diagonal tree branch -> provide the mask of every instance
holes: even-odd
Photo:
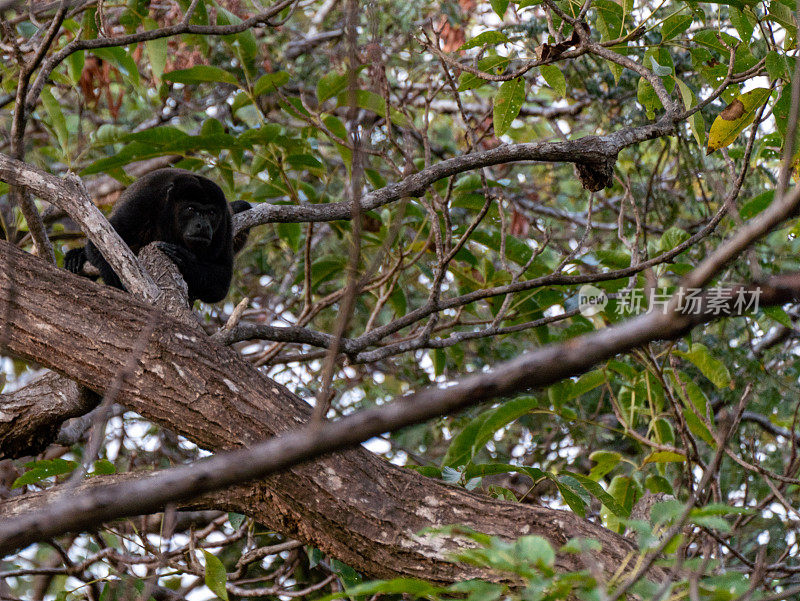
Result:
[[[71,175],[63,179],[47,173],[33,166],[0,153],[0,180],[25,189],[63,210],[87,232],[131,293],[155,301],[160,295],[160,291],[151,278],[141,267],[133,254],[88,196],[79,177]]]
[[[364,573],[376,576],[415,575],[438,582],[450,582],[481,575],[477,569],[445,561],[455,542],[420,537],[417,533],[424,527],[460,523],[506,538],[535,533],[548,538],[557,549],[571,536],[589,536],[601,541],[605,549],[596,561],[607,574],[613,573],[632,549],[630,542],[572,513],[493,500],[391,465],[361,447],[286,470],[252,484],[222,490],[196,504],[245,513],[271,528],[314,545]],[[255,446],[261,440],[292,431],[308,421],[311,407],[241,359],[233,350],[214,343],[204,333],[157,312],[155,328],[136,369],[120,388],[117,400],[130,409],[185,436],[207,449],[218,450]],[[0,314],[14,317],[3,321],[0,336],[8,352],[39,363],[101,393],[127,357],[118,349],[130,347],[153,315],[152,305],[60,270],[5,243],[0,245]],[[463,406],[502,392],[493,382],[466,381],[465,393],[480,392],[466,404],[466,397],[451,397],[446,390],[430,389],[417,402],[392,404],[390,412],[397,419],[424,419],[423,406],[432,399],[443,410]],[[11,531],[25,515],[32,516],[59,494],[57,489],[0,503],[0,519],[7,545],[25,544]],[[581,559],[566,553],[557,560],[559,570],[585,569]],[[74,503],[97,483],[92,482],[63,494]],[[194,492],[207,489],[202,477]],[[61,515],[50,518],[64,527]]]
[[[264,477],[319,457],[351,448],[372,437],[457,411],[484,401],[518,392],[527,388],[538,388],[587,371],[599,362],[631,350],[647,342],[677,338],[695,325],[737,313],[734,293],[721,311],[719,305],[706,305],[705,311],[691,315],[651,313],[614,328],[548,347],[497,367],[491,372],[470,377],[446,388],[429,388],[381,407],[362,411],[334,422],[313,422],[251,447],[217,455],[213,458],[159,472],[148,477],[111,485],[86,487],[81,493],[64,497],[0,523],[0,553],[6,553],[28,544],[70,531],[78,531],[100,521],[157,511],[169,502],[186,501],[205,492],[212,492],[256,478]],[[758,287],[763,306],[776,306],[800,297],[800,272],[772,278]]]

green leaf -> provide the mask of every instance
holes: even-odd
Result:
[[[458,50],[464,50],[476,47],[483,46],[484,44],[495,45],[506,43],[509,43],[510,41],[506,34],[500,31],[493,30],[483,32],[463,44]]]
[[[694,18],[690,15],[682,15],[674,15],[666,19],[663,23],[661,31],[662,37],[662,42],[669,40],[685,32],[689,28]]]
[[[684,462],[686,461],[686,457],[684,455],[668,451],[658,451],[652,453],[645,458],[643,464],[652,463]]]
[[[272,142],[281,132],[281,125],[274,123],[269,123],[259,128],[247,129],[239,135],[238,140],[241,144],[250,147],[256,144],[266,145]]]
[[[71,53],[65,60],[67,65],[69,76],[72,81],[73,85],[77,85],[80,79],[85,63],[85,50],[81,50]]]
[[[788,63],[785,56],[780,54],[775,51],[770,51],[767,55],[765,61],[766,69],[771,81],[774,81],[780,79],[788,79],[789,72],[788,67]]]
[[[748,45],[741,44],[737,38],[724,32],[719,32],[713,29],[704,29],[693,36],[693,42],[704,48],[693,48],[690,52],[694,55],[702,56],[702,52],[698,55],[697,53],[705,48],[712,50],[720,55],[720,62],[724,63],[718,67],[720,71],[719,75],[723,76],[726,70],[724,66],[729,62],[730,56],[730,51],[721,43],[720,39],[726,43],[729,47],[734,47],[738,46],[735,53],[734,68],[734,74],[749,68],[756,64],[757,60],[751,53]]]
[[[787,84],[783,86],[780,97],[775,103],[773,109],[773,115],[775,119],[776,126],[781,136],[785,141],[787,124],[789,120],[792,106],[792,98],[791,85]],[[800,141],[800,130],[797,135],[798,141]]]
[[[499,137],[506,133],[514,119],[518,116],[525,98],[525,82],[523,78],[516,78],[516,79],[504,82],[501,86],[494,100],[493,122],[495,135]]]
[[[699,516],[692,519],[695,524],[711,529],[721,531],[719,532],[727,533],[731,531],[731,527],[729,523],[721,517],[715,516]]]
[[[421,598],[428,597],[434,599],[447,592],[447,589],[435,586],[427,582],[420,580],[408,578],[396,578],[398,579],[373,581],[346,587],[345,591],[336,596],[347,596],[352,599],[378,595],[396,595],[405,593],[415,598]]]
[[[745,128],[753,122],[756,112],[767,100],[771,92],[769,88],[757,88],[735,98],[714,121],[709,132],[707,154],[731,144]]]
[[[703,145],[705,134],[705,122],[700,111],[696,111],[690,118],[690,125],[693,134],[699,146]],[[675,77],[685,108],[688,109],[696,105],[696,98],[694,92],[690,89],[686,83]]]
[[[228,512],[228,520],[230,524],[233,529],[238,530],[244,522],[247,516],[238,513],[232,512]]]
[[[95,476],[98,475],[106,475],[115,474],[117,470],[116,469],[115,465],[106,459],[100,459],[94,463],[92,471],[89,475]]]
[[[722,516],[734,514],[735,515],[753,515],[757,513],[756,508],[744,507],[736,507],[724,504],[725,503],[712,503],[705,506],[692,509],[690,516],[693,518],[697,516],[704,516],[713,515]]]
[[[733,7],[730,10],[730,19],[741,39],[745,44],[749,44],[757,21],[750,8],[745,8],[743,11]]]
[[[152,73],[156,80],[161,80],[166,63],[168,49],[168,39],[163,37],[145,42],[145,46],[147,52]],[[147,17],[142,20],[147,31],[158,29],[158,25],[155,20]]]
[[[728,388],[731,384],[731,376],[729,371],[725,364],[712,356],[708,348],[704,344],[694,343],[689,352],[675,351],[675,354],[688,360],[698,368],[704,376],[710,380],[718,388]]]
[[[624,33],[625,29],[624,24],[624,11],[622,6],[612,0],[595,0],[593,5],[596,10],[597,18],[596,25],[601,34],[602,41],[607,41],[621,37]]]
[[[647,489],[653,493],[663,492],[669,494],[674,494],[674,491],[670,482],[662,476],[654,474],[649,474],[645,480]]]
[[[436,467],[432,466],[424,466],[408,465],[404,466],[415,471],[419,473],[424,476],[437,479],[442,479],[442,470]]]
[[[774,190],[768,190],[746,201],[739,210],[741,218],[746,220],[751,218],[763,211],[771,204],[774,198]]]
[[[48,115],[52,126],[62,150],[66,155],[69,136],[65,118],[58,102],[53,95],[48,87],[42,88],[41,96],[43,104]]]
[[[252,73],[254,72],[253,58],[258,54],[258,43],[253,33],[249,28],[239,33],[222,36],[222,40],[232,49],[234,55],[238,58],[240,63]],[[222,26],[239,24],[243,20],[225,8],[224,3],[220,2],[213,3],[217,13],[217,25]]]
[[[322,103],[329,99],[338,95],[347,88],[348,79],[347,74],[340,74],[332,71],[321,78],[317,84],[316,92],[318,101]]]
[[[740,10],[744,9],[746,5],[754,6],[755,2],[752,0],[703,0],[703,3],[716,4],[731,6],[736,8]]]
[[[468,464],[477,452],[494,436],[495,432],[517,419],[539,405],[540,401],[535,397],[526,396],[506,402],[481,414],[469,422],[459,434],[453,438],[442,462],[443,466],[457,467]]]
[[[501,18],[503,18],[509,4],[509,0],[490,0],[490,4],[495,13]]]
[[[529,246],[524,242],[516,237],[508,235],[506,238],[506,257],[519,265],[524,265],[530,259],[532,252]],[[501,248],[502,241],[499,231],[488,232],[484,230],[477,230],[472,233],[471,238],[472,241],[485,246],[490,249],[499,252]],[[456,228],[457,235],[464,235],[466,232],[466,226]]]
[[[662,253],[671,250],[690,238],[689,233],[682,229],[672,226],[662,236],[659,242],[659,249]]]
[[[542,76],[547,83],[556,93],[560,97],[564,97],[566,94],[566,80],[560,68],[555,65],[541,65],[539,69]]]
[[[437,377],[443,374],[445,370],[446,366],[446,355],[443,349],[437,349],[432,349],[431,356],[432,354],[432,361],[434,369],[434,373]]]
[[[650,514],[650,520],[653,525],[664,525],[678,518],[682,513],[684,509],[684,504],[675,499],[669,499],[655,503],[652,507]]]
[[[341,274],[345,266],[346,258],[341,256],[325,256],[313,262],[311,270],[311,278],[312,290],[316,290],[320,284],[321,284],[337,275]]]
[[[655,57],[651,55],[650,58],[651,65],[654,73],[660,77],[664,77],[668,76],[672,74],[672,68],[668,66],[662,66],[656,61]]]
[[[607,491],[625,510],[629,512],[633,506],[634,501],[638,495],[638,488],[633,479],[627,476],[618,475],[614,477],[608,487]],[[607,528],[616,532],[620,532],[624,531],[624,527],[621,521],[610,510],[607,506],[603,505],[601,508],[601,515],[603,522]]]
[[[120,47],[111,47],[107,48],[99,48],[92,50],[93,55],[108,61],[118,68],[123,77],[134,87],[138,87],[140,82],[140,77],[137,64],[126,50]]]
[[[708,402],[701,388],[686,373],[680,372],[676,374],[670,371],[669,378],[684,404],[682,414],[690,431],[696,436],[700,438],[713,448],[715,444],[713,436],[700,416],[707,416],[707,410]],[[709,417],[713,421],[713,414]]]
[[[538,567],[552,567],[555,561],[555,553],[552,547],[548,541],[542,537],[537,535],[527,535],[519,538],[515,541],[514,546],[516,551],[529,562]]]
[[[470,601],[496,601],[501,598],[506,588],[502,585],[479,580],[467,580],[458,582],[448,587],[450,591],[468,594],[466,599]],[[451,598],[450,596],[443,597],[429,597],[430,599]],[[462,599],[462,596],[457,597]]]
[[[302,228],[299,223],[278,223],[276,226],[276,230],[281,240],[286,242],[291,250],[295,253],[298,252],[301,244]]]
[[[602,546],[600,542],[594,539],[588,538],[576,537],[571,539],[561,547],[560,551],[564,553],[577,554],[583,554],[587,552],[592,553],[598,553],[602,551]]]
[[[369,110],[385,118],[386,103],[383,97],[373,92],[366,90],[357,90],[355,95],[356,105],[360,108]],[[395,109],[390,108],[390,118],[392,122],[401,127],[406,127],[410,125],[407,117]],[[337,102],[338,106],[343,107],[349,106],[349,93],[341,93],[337,98]]]
[[[656,110],[662,107],[662,105],[653,87],[644,77],[639,79],[637,90],[637,99],[644,108],[648,119],[654,119]]]
[[[253,95],[257,96],[284,85],[289,81],[290,77],[288,73],[284,71],[278,71],[273,73],[269,73],[261,76],[256,82],[253,88]]]
[[[589,478],[596,481],[604,477],[616,467],[622,459],[622,455],[614,451],[599,450],[590,454],[589,459],[597,464],[590,469]]]
[[[578,380],[572,383],[566,399],[562,398],[562,401],[578,397],[602,385],[606,382],[606,373],[602,370],[598,369],[586,373],[580,376]]]
[[[320,175],[323,167],[322,163],[313,155],[306,153],[302,153],[298,154],[292,154],[286,157],[286,163],[294,169],[299,171],[306,170]]]
[[[567,471],[563,473],[571,476],[577,480],[585,489],[607,507],[617,517],[628,517],[629,512],[621,505],[595,481],[583,475]]]
[[[565,502],[570,508],[572,511],[581,517],[585,517],[587,504],[582,497],[575,492],[568,484],[549,474],[548,477],[557,487]]]
[[[227,576],[225,568],[221,561],[216,556],[204,549],[203,552],[205,559],[205,584],[218,598],[224,601],[228,601],[228,594],[225,586],[226,584]]]
[[[789,315],[780,307],[764,307],[764,312],[767,316],[788,328],[792,328],[793,326],[792,321]]]
[[[394,311],[396,316],[402,316],[406,314],[408,309],[406,294],[402,287],[395,286],[389,298],[389,303]]]
[[[485,464],[474,464],[468,467],[463,474],[464,478],[470,479],[492,475],[508,473],[518,473],[528,475],[534,483],[546,478],[550,479],[552,475],[545,472],[540,469],[524,466],[500,463],[489,463]]]
[[[694,137],[699,147],[703,147],[705,142],[705,121],[702,112],[698,111],[690,117],[690,126]]]
[[[350,566],[336,559],[332,559],[330,563],[332,571],[337,574],[347,590],[361,583],[361,576]]]
[[[238,85],[238,80],[233,74],[217,67],[206,65],[197,65],[187,69],[171,71],[163,74],[163,79],[169,81],[185,84],[194,84],[206,82],[214,82]]]
[[[339,118],[333,115],[326,115],[322,117],[322,121],[331,133],[339,139],[343,141],[349,141],[349,136],[346,127]],[[349,173],[352,165],[352,151],[347,147],[335,141],[336,147]]]
[[[12,489],[39,482],[49,477],[61,475],[72,472],[77,466],[77,462],[67,460],[60,458],[50,460],[31,461],[24,466],[29,470],[15,480],[12,485]]]
[[[797,29],[797,25],[792,10],[778,0],[770,0],[768,13],[766,18],[779,24],[787,30],[787,33],[796,33]]]

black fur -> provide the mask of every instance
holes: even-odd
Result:
[[[232,276],[233,242],[231,218],[232,212],[219,186],[209,179],[185,170],[171,168],[154,171],[138,179],[120,196],[108,221],[135,254],[150,242],[159,242],[159,248],[175,262],[187,284],[191,302],[197,299],[210,303],[221,301],[226,296]],[[73,249],[65,255],[64,267],[75,273],[80,273],[86,260],[96,267],[107,285],[124,289],[118,277],[96,247],[89,241],[84,248]],[[251,207],[243,201],[236,201],[248,206],[236,205],[236,213]]]
[[[246,244],[249,236],[249,228],[240,230],[234,237],[233,242],[233,246],[234,254],[238,254]],[[243,212],[252,208],[252,206],[247,202],[243,200],[237,200],[230,203],[230,207],[233,214],[237,214]]]
[[[69,250],[64,257],[64,268],[73,273],[79,274],[82,272],[84,265],[87,261],[85,247],[79,247]]]

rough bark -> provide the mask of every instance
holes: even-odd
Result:
[[[54,441],[64,421],[70,418],[84,415],[96,406],[100,399],[94,392],[78,385],[74,382],[55,373],[48,373],[26,386],[12,393],[0,395],[0,459],[7,457],[12,458],[39,453]],[[174,263],[154,245],[150,244],[139,253],[139,260],[155,282],[161,292],[154,304],[186,324],[202,332],[195,315],[187,309],[187,287]]]
[[[0,395],[0,457],[17,457],[36,454],[54,440],[61,424],[66,419],[82,415],[91,410],[100,401],[96,394],[55,373],[48,373],[30,384],[12,393]]]
[[[129,353],[154,319],[155,325],[134,374],[122,384],[116,401],[212,450],[240,447],[297,427],[310,417],[310,406],[245,362],[231,349],[215,344],[196,329],[126,294],[69,274],[0,242],[0,341],[11,353],[42,364],[87,387],[102,393],[127,361]],[[377,577],[416,576],[439,582],[453,582],[478,575],[474,568],[446,562],[447,551],[456,543],[416,535],[424,527],[458,523],[507,538],[536,533],[548,539],[556,548],[575,535],[598,539],[604,550],[592,560],[607,573],[615,573],[633,547],[629,541],[569,512],[498,501],[395,467],[361,448],[296,467],[266,480],[223,491],[196,502],[194,506],[241,512],[280,532],[316,546],[366,574]],[[0,519],[43,505],[48,493],[35,493],[0,504]],[[560,555],[557,566],[563,570],[585,569],[581,557]],[[93,486],[103,482],[98,477],[82,486]]]

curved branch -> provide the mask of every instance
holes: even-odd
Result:
[[[579,164],[602,165],[615,158],[620,151],[629,146],[673,133],[675,125],[672,119],[665,116],[657,122],[636,127],[628,128],[603,136],[586,136],[580,139],[557,142],[508,144],[489,150],[467,154],[441,161],[406,177],[402,180],[366,194],[361,201],[362,211],[369,211],[406,197],[421,197],[430,185],[446,177],[484,167],[507,163],[528,161],[539,162],[567,162]],[[320,222],[350,219],[352,214],[350,204],[346,202],[312,205],[285,205],[263,204],[235,216],[236,229],[248,228],[268,223],[304,222]]]

